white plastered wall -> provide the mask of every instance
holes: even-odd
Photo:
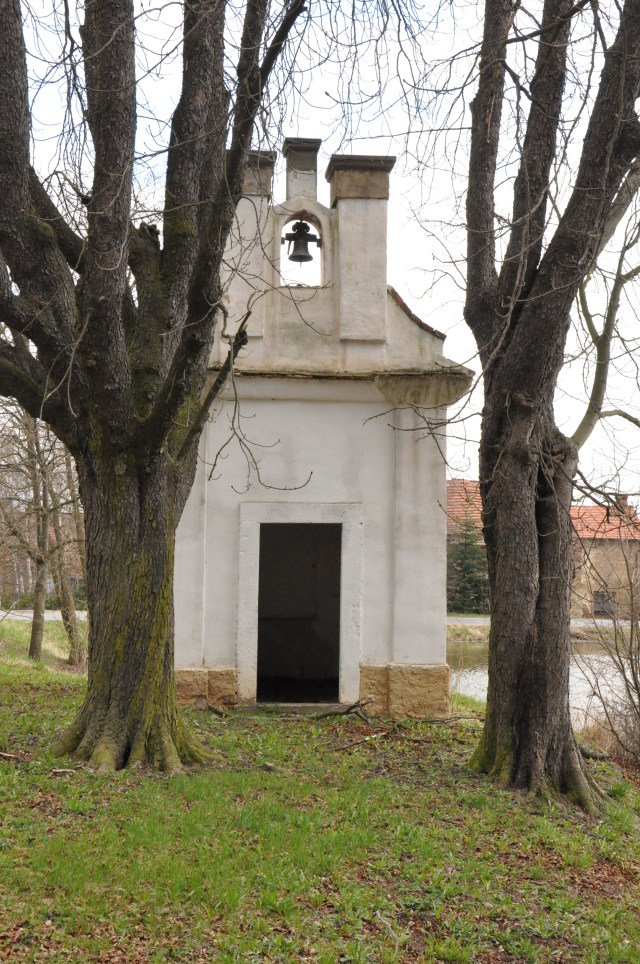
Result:
[[[205,433],[201,465],[179,529],[176,557],[176,665],[180,667],[236,667],[241,698],[255,697],[255,658],[257,650],[257,587],[259,523],[273,521],[343,523],[342,554],[340,700],[358,699],[358,665],[445,663],[444,634],[444,512],[437,496],[444,485],[444,469],[437,443],[427,434],[418,442],[415,435],[390,428],[389,403],[372,383],[364,381],[242,377],[235,380],[241,397],[242,427],[267,489],[259,484],[235,438],[220,455],[221,447],[230,439],[229,402],[219,406]],[[206,480],[217,454],[219,458],[211,481]]]

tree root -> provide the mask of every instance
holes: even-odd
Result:
[[[167,714],[160,712],[150,720],[139,721],[132,739],[128,736],[133,728],[124,721],[115,723],[109,714],[93,713],[84,705],[73,722],[53,744],[52,751],[56,757],[70,755],[75,759],[85,761],[99,773],[110,773],[126,767],[137,768],[146,766],[169,774],[181,772],[185,765],[203,765],[214,757],[199,741],[189,734],[177,709],[172,713]]]
[[[471,765],[475,770],[486,774],[505,788],[511,787],[536,796],[546,801],[563,794],[590,815],[597,816],[602,810],[604,795],[591,773],[583,764],[579,749],[573,739],[568,740],[566,749],[561,759],[558,772],[552,772],[545,761],[538,759],[517,760],[511,748],[488,748],[483,736],[471,759]]]
[[[578,743],[577,746],[583,758],[597,760],[610,760],[611,758],[609,753],[605,751],[592,748],[582,743]]]

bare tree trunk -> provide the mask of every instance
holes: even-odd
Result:
[[[66,480],[73,516],[77,551],[80,559],[83,578],[86,587],[86,557],[84,525],[81,510],[81,503],[72,466],[71,455],[66,447],[64,451]]]
[[[29,658],[36,661],[42,658],[48,566],[49,517],[48,508],[48,491],[44,477],[41,473],[41,453],[36,420],[25,415],[25,423],[27,431],[29,468],[31,479],[35,513],[37,553],[35,559],[36,572],[33,595],[33,613],[29,651]]]
[[[14,593],[14,600],[20,593],[20,583],[18,567],[18,563],[15,551],[11,552],[12,568],[13,579]]]
[[[489,564],[492,603],[487,714],[482,738],[474,758],[478,767],[503,783],[546,795],[551,790],[564,791],[589,811],[594,811],[598,797],[597,787],[583,766],[572,732],[569,702],[570,621],[570,596],[573,551],[570,515],[573,476],[577,466],[577,449],[555,429],[550,413],[543,421],[528,407],[514,408],[500,445],[488,444],[485,432],[481,444],[481,468],[484,530]]]
[[[549,227],[550,191],[555,167],[562,163],[566,146],[559,147],[569,67],[568,55],[576,6],[569,0],[544,0],[539,36],[534,39],[535,63],[530,78],[531,103],[517,143],[517,174],[513,182],[513,208],[504,257],[498,258],[496,202],[498,160],[505,135],[513,139],[509,110],[503,122],[507,77],[517,76],[509,63],[511,34],[518,32],[519,9],[508,0],[486,0],[477,92],[471,105],[471,141],[467,203],[467,293],[464,317],[475,337],[483,367],[484,391],[480,478],[492,595],[488,703],[485,730],[475,757],[477,765],[505,783],[543,793],[556,789],[573,795],[588,811],[598,808],[600,794],[581,761],[572,734],[568,702],[569,656],[569,594],[573,565],[569,510],[577,458],[576,446],[558,432],[553,419],[553,398],[562,366],[573,301],[582,282],[594,265],[610,223],[632,199],[619,191],[634,173],[640,142],[640,122],[635,107],[640,89],[640,4],[631,1],[618,6],[617,33],[603,55],[603,66],[594,95],[577,171],[555,229]]]
[[[33,595],[33,615],[31,625],[31,630],[29,650],[29,658],[35,661],[41,661],[44,630],[46,595],[47,561],[36,562],[36,576]]]
[[[75,603],[68,579],[65,558],[65,545],[64,534],[62,530],[60,507],[56,504],[52,507],[51,518],[55,539],[54,552],[52,558],[52,569],[55,587],[62,619],[69,642],[69,663],[74,666],[80,667],[84,666],[86,659],[86,647],[85,640],[76,615]]]

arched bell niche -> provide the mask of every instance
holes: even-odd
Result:
[[[324,273],[323,269],[324,257],[323,247],[325,242],[319,219],[305,211],[289,216],[282,226],[280,241],[279,276],[279,285],[290,287],[321,287],[324,282]]]

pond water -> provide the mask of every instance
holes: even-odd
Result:
[[[582,726],[589,717],[598,716],[601,704],[596,695],[597,689],[608,701],[617,702],[622,696],[624,691],[623,682],[610,654],[600,644],[588,643],[575,645],[570,667],[570,703],[574,726]],[[488,680],[488,649],[485,643],[454,642],[447,645],[447,658],[451,671],[451,691],[480,700],[486,700]]]

